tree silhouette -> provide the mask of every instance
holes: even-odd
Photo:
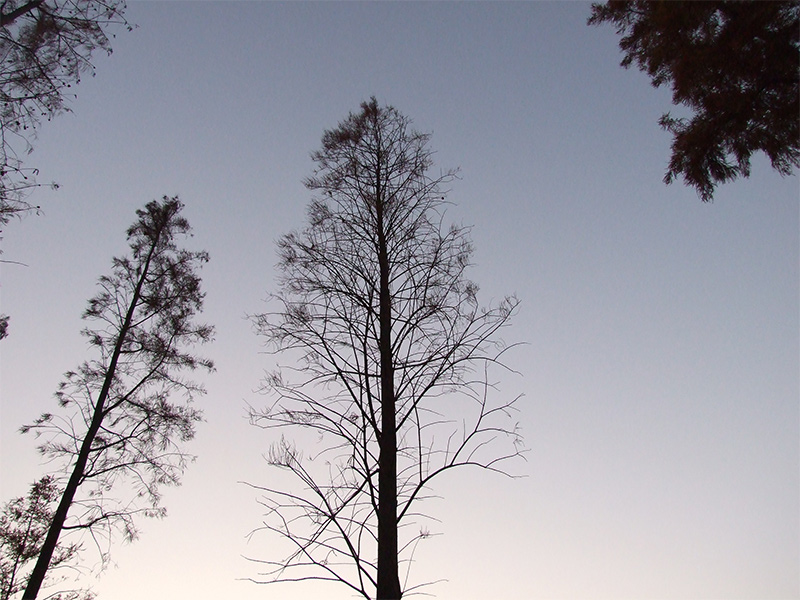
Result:
[[[10,219],[40,208],[27,201],[29,192],[39,185],[36,181],[38,170],[24,165],[21,157],[31,152],[36,129],[42,118],[47,120],[69,109],[66,96],[67,90],[79,82],[83,73],[95,74],[91,58],[94,51],[100,49],[110,54],[111,48],[107,30],[111,25],[122,25],[132,29],[124,17],[126,6],[124,0],[4,0],[0,5],[0,234]],[[0,340],[7,336],[9,316],[0,314]]]
[[[161,485],[177,485],[190,458],[180,445],[194,437],[194,424],[201,419],[201,412],[190,404],[192,396],[203,391],[200,385],[184,377],[184,373],[200,369],[213,370],[212,362],[193,355],[193,346],[209,341],[214,333],[210,326],[194,323],[193,318],[202,308],[203,295],[197,270],[208,260],[207,253],[178,249],[175,239],[190,234],[189,224],[180,214],[183,204],[176,198],[162,198],[137,211],[138,220],[127,230],[131,255],[114,259],[112,273],[99,279],[99,292],[90,300],[83,316],[95,324],[83,331],[97,355],[66,375],[56,395],[64,415],[45,414],[21,431],[32,431],[45,439],[39,447],[42,455],[63,461],[66,484],[23,598],[36,599],[62,531],[88,530],[97,543],[103,535],[110,542],[113,530],[119,528],[128,539],[136,538],[135,515],[162,517],[166,510],[159,506]],[[184,404],[170,401],[175,394],[184,397]],[[119,495],[131,495],[131,500],[119,499]]]
[[[27,496],[14,499],[5,504],[0,515],[0,600],[8,600],[21,590],[27,578],[23,574],[29,563],[36,559],[40,552],[48,529],[53,517],[53,505],[62,496],[54,477],[48,475],[33,484]],[[79,547],[75,544],[64,545],[58,544],[50,564],[54,568],[69,564],[78,553]],[[94,597],[91,592],[81,591],[70,591],[48,596],[53,600],[90,600]]]
[[[84,73],[94,73],[91,57],[95,50],[111,51],[107,29],[114,24],[130,27],[124,18],[125,4],[124,0],[5,0],[0,5],[0,229],[14,216],[35,208],[25,200],[28,191],[35,186],[36,169],[25,168],[20,157],[31,151],[31,142],[36,128],[42,118],[47,119],[69,109],[65,102],[67,90],[79,82]]]
[[[611,0],[603,4],[593,4],[589,24],[613,23],[622,37],[619,45],[625,55],[621,64],[626,68],[635,63],[650,76],[655,88],[668,83],[672,86],[673,103],[687,106],[694,114],[690,119],[673,117],[668,113],[662,116],[659,124],[673,135],[672,154],[664,181],[670,183],[680,176],[697,191],[703,201],[712,201],[715,185],[750,175],[750,159],[755,152],[763,151],[780,174],[787,175],[800,165],[800,5],[797,1],[756,1],[657,2],[646,0]]]
[[[305,186],[317,193],[308,210],[308,226],[279,240],[279,291],[274,298],[279,310],[254,317],[257,329],[277,353],[297,360],[294,366],[273,371],[264,384],[275,400],[267,409],[251,411],[252,423],[262,427],[313,431],[320,439],[305,452],[284,436],[269,449],[268,462],[292,474],[302,484],[299,492],[261,486],[268,513],[264,528],[282,535],[293,548],[284,561],[257,560],[266,565],[268,582],[320,579],[341,582],[366,598],[395,599],[418,588],[399,577],[402,561],[409,561],[417,542],[428,535],[426,527],[411,530],[424,517],[417,504],[428,496],[432,478],[457,467],[471,465],[502,472],[505,462],[521,455],[521,439],[510,416],[517,398],[495,402],[488,368],[500,363],[505,347],[496,335],[508,323],[519,301],[510,296],[494,307],[480,308],[476,297],[477,286],[465,277],[472,251],[467,227],[443,227],[444,189],[456,173],[430,174],[433,153],[428,147],[429,135],[412,131],[409,120],[392,107],[380,107],[374,98],[322,138],[322,149],[312,155],[317,167]]]

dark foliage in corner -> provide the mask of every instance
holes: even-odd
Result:
[[[621,36],[620,47],[624,54],[622,66],[636,65],[650,76],[654,86],[671,85],[674,104],[688,107],[694,114],[689,118],[676,118],[667,113],[660,120],[661,126],[673,135],[672,154],[664,181],[669,184],[679,177],[696,189],[704,202],[712,200],[716,185],[749,175],[751,156],[760,151],[768,156],[774,169],[784,176],[800,165],[800,5],[797,1],[709,1],[701,2],[632,0],[612,0],[603,4],[593,4],[589,24],[612,23]]]

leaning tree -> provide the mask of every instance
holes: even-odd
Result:
[[[418,540],[428,535],[418,503],[430,495],[430,480],[447,471],[469,465],[504,473],[506,462],[521,455],[521,439],[512,415],[517,398],[496,400],[489,371],[508,349],[496,335],[509,321],[519,302],[511,296],[492,307],[481,307],[476,299],[477,286],[465,277],[472,251],[468,227],[443,226],[446,186],[456,176],[454,171],[433,175],[429,135],[412,130],[409,119],[392,107],[382,107],[374,98],[322,137],[322,149],[312,155],[317,167],[305,185],[316,194],[308,209],[308,226],[279,239],[279,290],[273,298],[275,311],[253,317],[257,329],[274,351],[294,363],[268,374],[264,388],[274,399],[268,408],[251,411],[252,422],[260,427],[312,432],[319,437],[302,451],[294,440],[283,435],[271,447],[267,460],[300,481],[297,489],[256,486],[268,511],[262,528],[280,534],[291,547],[289,556],[279,561],[253,559],[267,566],[259,582],[326,580],[341,582],[367,598],[396,599],[420,586],[401,583],[400,568],[410,558]]]
[[[96,355],[75,370],[67,373],[56,394],[61,410],[57,413],[46,413],[22,431],[33,431],[42,438],[40,453],[63,464],[63,486],[61,496],[22,599],[35,599],[51,564],[61,533],[76,530],[88,531],[95,541],[110,541],[112,532],[119,529],[129,539],[136,538],[136,515],[159,517],[166,513],[159,500],[162,485],[176,485],[191,458],[182,445],[193,437],[201,412],[191,404],[192,397],[204,389],[185,375],[198,369],[213,370],[212,362],[195,354],[195,347],[212,339],[212,327],[195,322],[194,316],[202,310],[203,295],[198,270],[208,259],[207,253],[179,248],[176,242],[190,233],[189,223],[180,213],[184,205],[176,198],[164,197],[162,201],[153,201],[137,212],[138,220],[128,229],[129,255],[114,259],[111,274],[100,278],[98,292],[89,302],[83,317],[94,324],[83,331]]]

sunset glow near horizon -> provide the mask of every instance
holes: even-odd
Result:
[[[279,560],[285,548],[268,535],[246,536],[263,521],[257,493],[241,482],[264,485],[281,479],[262,458],[275,436],[247,424],[246,407],[267,404],[257,391],[264,372],[275,364],[245,316],[265,310],[264,298],[275,289],[275,239],[304,225],[310,194],[303,186],[322,136],[372,95],[412,119],[417,129],[430,132],[436,169],[461,168],[449,192],[448,220],[472,226],[475,265],[470,272],[484,304],[515,292],[523,303],[504,340],[526,343],[508,356],[516,372],[499,378],[503,394],[523,394],[518,417],[529,453],[512,469],[517,479],[468,470],[447,475],[431,487],[440,498],[428,502],[434,536],[419,545],[409,581],[446,580],[427,590],[440,599],[800,599],[800,188],[797,176],[780,177],[762,155],[754,161],[751,178],[719,187],[710,205],[681,183],[662,184],[671,144],[657,119],[672,107],[669,89],[654,89],[637,69],[623,70],[613,27],[588,27],[589,3],[538,2],[494,3],[132,2],[127,13],[136,30],[117,32],[112,57],[97,56],[97,75],[78,84],[71,112],[43,124],[27,162],[60,190],[38,189],[30,198],[44,212],[10,224],[3,233],[3,260],[1,279],[2,313],[11,315],[9,337],[0,342],[0,502],[25,494],[30,483],[46,472],[31,437],[17,434],[19,427],[57,406],[53,396],[63,373],[89,357],[79,317],[114,256],[126,252],[125,231],[147,200],[179,194],[194,232],[190,247],[209,250],[211,261],[202,272],[207,304],[201,319],[217,326],[216,341],[200,351],[218,365],[197,404],[206,414],[188,451],[197,456],[180,487],[165,490],[166,520],[141,520],[139,541],[112,545],[112,566],[98,577],[83,577],[102,600],[351,598],[345,586],[319,583],[255,585],[260,567],[244,558]],[[98,560],[87,542],[87,567]]]

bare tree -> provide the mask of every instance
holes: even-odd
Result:
[[[203,298],[197,269],[209,259],[206,253],[177,248],[176,238],[190,234],[189,224],[180,214],[183,204],[176,198],[162,198],[137,211],[138,219],[127,232],[131,255],[114,259],[112,273],[99,279],[99,292],[89,301],[84,317],[97,325],[83,330],[97,356],[66,375],[56,395],[65,415],[46,414],[22,429],[44,437],[39,449],[43,455],[63,462],[66,484],[23,598],[36,599],[62,531],[87,530],[97,543],[110,542],[113,531],[119,528],[128,539],[136,538],[135,515],[162,517],[166,510],[159,505],[161,485],[176,485],[191,458],[180,445],[192,438],[202,413],[190,404],[193,396],[204,391],[198,383],[185,378],[185,373],[198,369],[213,370],[213,363],[192,353],[195,346],[209,341],[214,333],[210,326],[193,322],[194,316],[201,311]],[[183,397],[183,404],[170,401],[175,394]],[[104,561],[108,554],[101,549]]]
[[[62,495],[53,476],[48,475],[35,482],[26,497],[15,498],[5,504],[0,515],[0,600],[9,600],[16,594],[22,590],[26,579],[24,572],[40,553],[46,534],[53,517],[54,505]],[[51,563],[52,569],[69,565],[79,552],[79,545],[72,543],[67,545],[59,544],[56,548]],[[86,591],[70,590],[48,596],[53,600],[91,600],[95,596],[90,592]]]
[[[505,462],[521,455],[521,439],[511,416],[516,399],[494,402],[486,368],[499,363],[505,348],[495,335],[508,323],[519,301],[510,296],[493,308],[480,308],[476,298],[477,286],[465,277],[472,251],[467,227],[442,227],[445,189],[456,172],[431,175],[432,152],[428,147],[429,135],[411,130],[409,120],[392,107],[380,107],[374,98],[323,137],[321,150],[312,155],[317,167],[305,185],[317,194],[308,210],[309,226],[280,239],[278,311],[255,317],[256,328],[277,353],[296,359],[296,365],[274,371],[264,385],[275,400],[267,409],[250,413],[252,422],[260,427],[310,430],[320,437],[305,453],[284,436],[269,449],[268,462],[289,472],[302,484],[297,492],[258,486],[268,513],[263,528],[282,535],[292,547],[285,561],[257,560],[269,568],[260,582],[323,580],[340,582],[367,598],[395,599],[420,587],[401,580],[399,569],[428,530],[411,528],[425,517],[416,506],[429,495],[430,480],[444,472],[467,464],[503,473]]]
[[[41,119],[48,119],[68,109],[66,91],[79,82],[83,73],[95,74],[91,60],[94,50],[111,51],[108,28],[114,24],[130,28],[123,15],[126,7],[124,0],[3,0],[0,4],[0,229],[13,216],[37,208],[26,201],[28,191],[35,186],[36,170],[25,167],[20,157],[30,151],[32,138]]]

